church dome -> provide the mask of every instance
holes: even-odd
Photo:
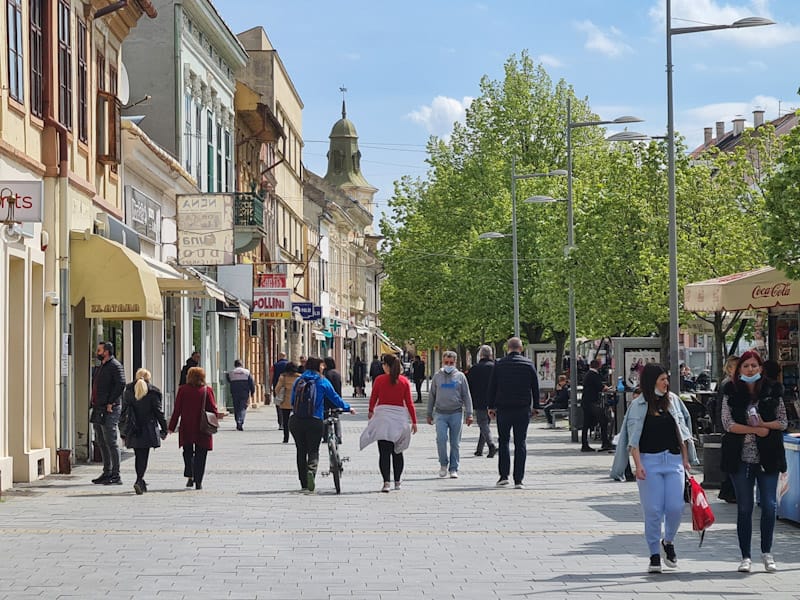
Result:
[[[347,118],[344,117],[335,123],[332,129],[329,137],[333,138],[336,137],[342,137],[357,138],[358,136],[354,124]]]

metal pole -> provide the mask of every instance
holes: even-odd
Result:
[[[571,264],[568,264],[569,275],[568,280],[569,334],[570,338],[569,347],[570,390],[569,409],[571,436],[571,442],[578,442],[577,417],[577,394],[578,382],[577,363],[576,316],[574,286],[574,274]],[[571,99],[567,97],[567,130],[566,134],[567,146],[567,215],[568,237],[567,255],[568,261],[574,246],[574,220],[572,183],[571,112]]]
[[[666,42],[667,104],[667,138],[668,160],[668,221],[669,243],[669,367],[672,390],[677,393],[679,389],[680,376],[679,369],[679,316],[678,293],[677,242],[677,225],[675,180],[676,176],[674,137],[674,117],[673,102],[671,26],[671,0],[666,0]]]
[[[516,159],[512,157],[512,186],[511,190],[512,196],[512,256],[513,278],[514,325],[514,337],[520,337],[520,317],[519,294],[518,265],[517,242],[517,228],[516,205],[516,172],[515,167]]]

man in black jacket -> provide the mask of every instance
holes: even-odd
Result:
[[[489,417],[497,419],[499,454],[498,468],[500,477],[496,486],[509,486],[510,458],[509,441],[513,429],[515,453],[513,475],[516,489],[524,489],[523,479],[525,470],[527,430],[531,417],[536,415],[540,407],[538,377],[533,362],[522,354],[523,348],[520,338],[512,337],[507,342],[508,355],[497,361],[490,379],[487,401]]]
[[[483,344],[478,351],[479,362],[471,367],[467,373],[467,378],[473,403],[473,409],[480,432],[475,456],[482,456],[484,444],[489,446],[488,458],[493,458],[498,450],[491,437],[490,422],[488,414],[487,399],[489,384],[494,367],[492,347]]]
[[[200,352],[195,351],[191,355],[186,361],[181,371],[179,381],[179,386],[185,384],[188,372],[189,369],[195,367],[199,366],[200,356]]]
[[[416,388],[417,396],[416,403],[422,403],[422,398],[421,393],[422,385],[426,378],[425,371],[425,363],[418,355],[414,357],[412,364],[412,377]]]
[[[100,450],[103,462],[103,472],[101,476],[91,481],[96,484],[113,485],[122,485],[119,471],[120,465],[120,456],[118,444],[118,425],[121,409],[121,397],[125,387],[125,376],[123,367],[114,356],[114,345],[110,342],[100,342],[97,347],[97,358],[102,362],[95,371],[92,383],[92,409],[90,421],[93,423],[94,435]]]
[[[599,423],[602,443],[601,450],[614,450],[608,437],[608,421],[605,417],[603,401],[601,393],[609,388],[604,384],[603,379],[599,372],[600,364],[598,360],[591,360],[589,369],[583,379],[583,389],[581,399],[583,414],[583,426],[581,440],[582,444],[581,452],[595,452],[595,449],[589,446],[588,437],[589,430]]]

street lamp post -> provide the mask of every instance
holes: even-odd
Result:
[[[679,308],[677,254],[677,221],[675,179],[676,175],[675,158],[673,92],[672,74],[673,70],[671,36],[684,34],[727,29],[747,28],[775,24],[771,20],[759,17],[749,17],[738,20],[731,24],[697,26],[673,28],[671,24],[671,0],[666,0],[666,62],[667,84],[667,139],[668,161],[668,229],[669,241],[669,351],[670,377],[674,387],[680,383],[679,363]]]
[[[572,145],[571,133],[574,128],[639,122],[643,120],[630,116],[622,116],[613,120],[583,121],[573,122],[571,114],[571,99],[567,98],[566,110],[567,114],[567,129],[566,133],[567,147],[567,214],[568,242],[566,250],[567,257],[574,247],[574,225],[573,180]],[[574,275],[570,269],[568,280],[569,336],[570,340],[569,345],[570,394],[569,407],[569,413],[571,432],[571,441],[578,442],[578,431],[575,425],[577,421],[577,392],[578,384],[577,361],[577,333],[574,282]],[[639,133],[627,133],[615,139],[612,135],[612,141],[638,140],[644,137]]]
[[[519,287],[518,264],[517,227],[516,204],[516,181],[518,180],[545,177],[562,176],[567,174],[562,170],[556,170],[546,173],[516,174],[516,158],[512,158],[511,194],[512,198],[512,232],[510,237],[512,238],[512,264],[514,327],[514,337],[520,337],[520,308]],[[509,237],[508,235],[496,232],[488,232],[483,234],[479,235],[479,239],[493,239]]]

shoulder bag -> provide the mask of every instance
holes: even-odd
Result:
[[[200,424],[199,428],[200,432],[209,435],[217,433],[219,425],[219,421],[215,412],[206,411],[207,386],[205,386],[203,390],[202,406],[200,412]]]

